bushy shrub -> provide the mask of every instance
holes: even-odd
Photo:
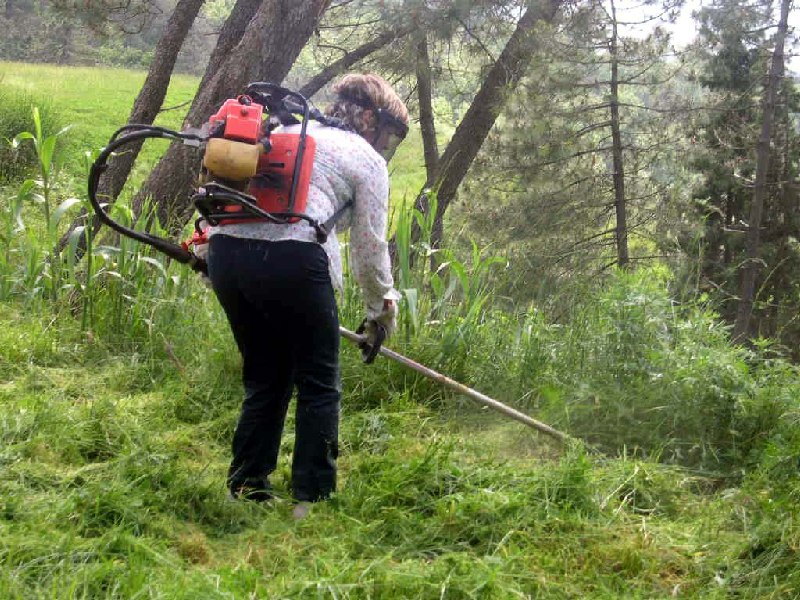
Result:
[[[45,135],[52,135],[61,129],[59,115],[47,99],[35,97],[24,91],[4,86],[0,90],[0,184],[10,183],[21,179],[30,174],[36,165],[36,154],[31,144],[23,144],[13,149],[11,142],[16,135],[24,131],[32,131],[34,127],[32,114],[33,106],[38,107],[42,120]]]
[[[798,390],[798,371],[779,359],[764,361],[762,353],[731,344],[728,330],[709,307],[699,303],[676,304],[669,296],[665,279],[647,270],[634,274],[620,273],[597,290],[563,327],[537,326],[538,339],[528,336],[535,349],[523,348],[524,356],[546,356],[539,359],[540,402],[548,418],[560,423],[575,435],[590,440],[609,451],[632,450],[667,461],[710,468],[741,467],[763,443],[783,409]]]
[[[153,57],[154,51],[150,49],[144,49],[125,44],[119,40],[111,38],[103,44],[93,49],[94,56],[97,61],[102,64],[117,67],[125,68],[144,69],[148,68]]]

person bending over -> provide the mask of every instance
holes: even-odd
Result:
[[[394,289],[386,236],[389,188],[387,162],[408,130],[408,111],[397,94],[385,80],[374,74],[347,74],[332,87],[336,98],[325,111],[329,125],[310,121],[307,132],[317,142],[305,213],[322,223],[349,204],[324,244],[318,243],[315,230],[305,221],[283,224],[260,221],[219,226],[209,229],[208,272],[215,293],[224,310],[243,359],[244,398],[232,443],[233,456],[227,482],[232,497],[261,501],[271,498],[269,476],[276,468],[286,412],[293,392],[297,388],[296,433],[291,476],[293,497],[301,504],[325,499],[335,490],[340,402],[339,367],[339,323],[334,288],[342,285],[342,258],[336,233],[350,228],[351,270],[363,293],[367,319],[382,324],[389,336],[395,328],[398,294]],[[281,129],[290,133],[299,131],[299,125]]]

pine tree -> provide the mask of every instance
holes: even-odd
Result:
[[[734,338],[741,340],[758,336],[778,336],[791,346],[796,346],[800,327],[794,323],[798,304],[797,280],[800,275],[800,254],[792,241],[800,235],[798,206],[792,191],[798,175],[796,156],[800,137],[790,115],[798,110],[797,86],[785,75],[785,59],[781,47],[786,31],[786,22],[772,13],[770,5],[727,0],[712,5],[700,13],[705,54],[701,81],[713,95],[714,104],[698,131],[699,149],[691,166],[704,177],[695,194],[704,219],[704,229],[699,245],[703,258],[701,272],[704,284],[717,291],[723,316],[736,323]]]
[[[625,266],[662,256],[670,226],[669,206],[675,202],[675,187],[680,184],[672,165],[679,164],[684,138],[675,122],[684,112],[679,61],[670,59],[669,39],[658,27],[646,37],[635,37],[613,3],[593,3],[573,13],[560,34],[548,42],[492,136],[469,185],[473,195],[486,199],[474,207],[464,208],[464,221],[487,242],[490,238],[515,260],[526,265],[526,272],[515,287],[524,295],[536,293],[535,285],[550,288],[576,281],[576,275],[598,273],[614,265]]]

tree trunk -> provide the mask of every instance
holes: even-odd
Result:
[[[221,30],[198,88],[204,87],[212,76],[216,73],[221,63],[230,52],[234,49],[241,39],[248,25],[264,0],[237,0],[230,14],[226,20]]]
[[[536,24],[541,21],[550,22],[554,18],[562,0],[544,0],[541,6],[530,5],[518,23],[501,54],[482,82],[479,90],[439,161],[439,171],[434,188],[437,198],[437,210],[433,226],[431,244],[437,248],[442,241],[443,217],[464,177],[510,95],[520,80],[530,62],[536,43],[533,31]],[[417,199],[416,207],[423,212],[428,212],[427,194],[421,193]],[[420,231],[416,221],[412,230],[412,239],[418,240]]]
[[[265,0],[249,23],[240,41],[221,61],[215,73],[206,77],[206,82],[198,91],[186,120],[187,125],[201,126],[225,98],[238,93],[250,82],[258,80],[281,82],[289,71],[297,56],[308,40],[319,18],[327,6],[328,0],[300,0],[289,3],[278,0]],[[157,215],[162,225],[173,234],[179,232],[194,211],[188,201],[199,166],[199,150],[173,143],[156,166],[134,199],[133,208],[135,214],[140,216],[148,197],[157,199]]]
[[[152,124],[163,104],[177,57],[197,15],[205,0],[180,0],[169,19],[156,47],[148,73],[141,89],[135,100],[128,120],[128,124]],[[101,179],[98,191],[98,199],[112,204],[123,189],[141,147],[140,143],[129,145],[127,151],[116,156]],[[76,227],[85,220],[86,214],[84,210],[73,222],[67,232],[59,241],[59,248],[63,249]],[[89,235],[94,236],[101,225],[97,216],[92,217]],[[86,247],[86,236],[81,236],[78,243],[77,256],[81,257]]]
[[[307,98],[310,98],[335,77],[341,74],[366,57],[409,33],[408,29],[397,31],[387,31],[352,51],[348,52],[309,80],[298,92]]]
[[[625,187],[623,151],[620,128],[619,105],[619,80],[618,69],[619,65],[618,46],[618,32],[615,6],[613,0],[610,2],[612,29],[612,37],[609,43],[609,50],[611,66],[610,97],[609,103],[611,119],[612,139],[612,157],[613,165],[614,201],[616,217],[615,240],[617,255],[617,263],[622,268],[627,268],[629,265]]]
[[[750,325],[755,297],[755,281],[759,269],[760,231],[767,188],[767,176],[770,160],[770,142],[772,135],[772,126],[775,108],[775,100],[778,88],[781,84],[780,75],[784,61],[784,47],[788,26],[788,17],[790,0],[781,0],[781,15],[776,36],[776,44],[772,57],[767,85],[764,95],[762,125],[756,152],[756,170],[755,183],[749,221],[746,260],[742,263],[739,291],[739,301],[733,335],[734,342],[741,343],[750,336]]]
[[[66,20],[60,33],[61,41],[61,45],[58,51],[58,56],[57,60],[58,64],[69,64],[72,57],[72,48],[73,26],[70,21]]]
[[[426,188],[430,187],[435,181],[438,167],[439,155],[432,102],[432,79],[427,37],[423,30],[420,34],[417,46],[416,76],[420,121],[420,128],[422,136],[424,157],[426,170]]]
[[[783,326],[787,323],[786,315],[797,313],[792,282],[795,264],[792,264],[791,211],[788,201],[788,184],[791,179],[792,168],[791,139],[791,119],[789,111],[789,96],[792,86],[785,79],[785,63],[780,63],[778,77],[782,83],[777,89],[774,117],[775,123],[774,132],[771,143],[774,153],[770,161],[770,178],[773,183],[773,189],[767,204],[774,208],[768,214],[764,223],[765,235],[776,246],[774,262],[775,266],[771,271],[767,293],[771,293],[773,300],[770,307],[764,311],[763,317],[759,319],[758,332],[768,337],[779,337]],[[796,339],[788,342],[788,347],[797,347]]]

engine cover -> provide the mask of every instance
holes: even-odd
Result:
[[[297,181],[294,205],[290,206],[292,179],[297,159],[300,135],[292,133],[274,133],[270,136],[271,150],[260,155],[256,176],[252,179],[248,192],[257,199],[258,206],[268,212],[278,214],[288,212],[305,213],[312,170],[316,149],[315,140],[310,135],[306,135],[306,143]],[[296,222],[296,217],[289,222]]]

